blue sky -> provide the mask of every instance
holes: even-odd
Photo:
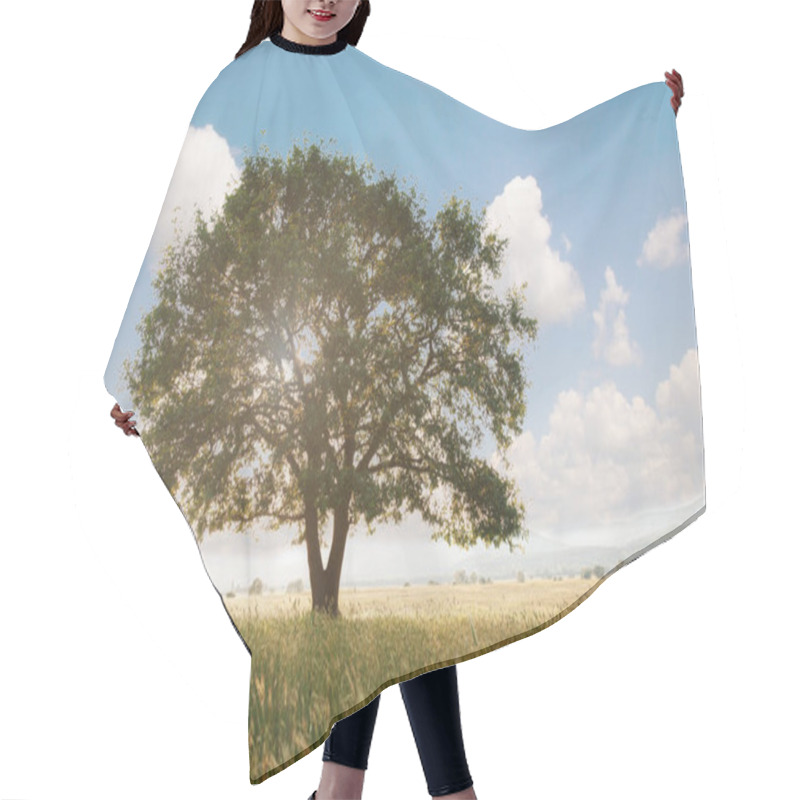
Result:
[[[644,508],[665,510],[652,532],[661,536],[704,503],[702,428],[686,210],[673,112],[665,84],[654,83],[629,91],[558,125],[537,132],[518,129],[489,118],[424,83],[382,65],[353,47],[329,57],[289,53],[266,41],[223,69],[197,106],[106,372],[106,386],[126,410],[132,406],[118,378],[120,361],[138,347],[134,324],[153,301],[150,280],[159,267],[158,253],[172,235],[172,216],[188,227],[195,201],[208,217],[237,179],[244,155],[267,142],[271,152],[285,153],[302,135],[335,139],[337,149],[360,157],[367,154],[377,169],[409,177],[428,200],[430,214],[453,193],[487,209],[488,220],[510,239],[500,290],[527,279],[529,312],[540,320],[540,332],[525,361],[531,381],[524,432],[510,449],[511,468],[534,509],[530,525],[551,542],[621,544],[620,520]]]

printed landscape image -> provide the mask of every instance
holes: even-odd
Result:
[[[613,126],[623,110],[600,107],[571,121],[579,142],[587,129],[632,154],[614,162],[626,196],[607,199],[576,151],[565,150],[562,176],[515,128],[497,129],[502,160],[476,164],[457,186],[448,174],[381,168],[334,137],[247,152],[252,122],[218,110],[212,93],[196,114],[106,372],[106,384],[125,410],[135,409],[142,442],[196,538],[204,565],[252,659],[249,721],[251,781],[258,783],[302,757],[326,739],[332,723],[365,706],[385,687],[515,642],[554,623],[579,605],[613,572],[685,527],[705,509],[702,421],[685,210],[675,141],[664,139],[663,179],[654,182],[650,150],[621,141]],[[604,227],[586,210],[600,207],[608,214]]]

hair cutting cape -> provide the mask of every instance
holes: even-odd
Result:
[[[250,782],[259,783],[323,744],[335,722],[362,708],[386,687],[515,642],[556,622],[584,601],[608,576],[685,527],[705,511],[704,459],[698,362],[684,190],[670,89],[663,82],[638,87],[551,128],[531,131],[509,127],[347,45],[297,46],[273,36],[224,67],[198,103],[105,373],[105,385],[124,410],[135,410],[142,443],[194,534],[203,564],[251,658],[249,722]]]

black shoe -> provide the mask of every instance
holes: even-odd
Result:
[[[314,791],[310,797],[309,796],[308,800],[315,800],[317,790],[314,790]]]

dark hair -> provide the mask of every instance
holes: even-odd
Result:
[[[251,12],[251,21],[249,30],[246,40],[237,53],[235,59],[256,46],[265,39],[282,31],[284,20],[283,10],[280,0],[255,0]],[[348,44],[353,46],[357,45],[370,12],[370,0],[361,0],[353,17],[348,24],[337,33],[337,40],[346,40]]]

